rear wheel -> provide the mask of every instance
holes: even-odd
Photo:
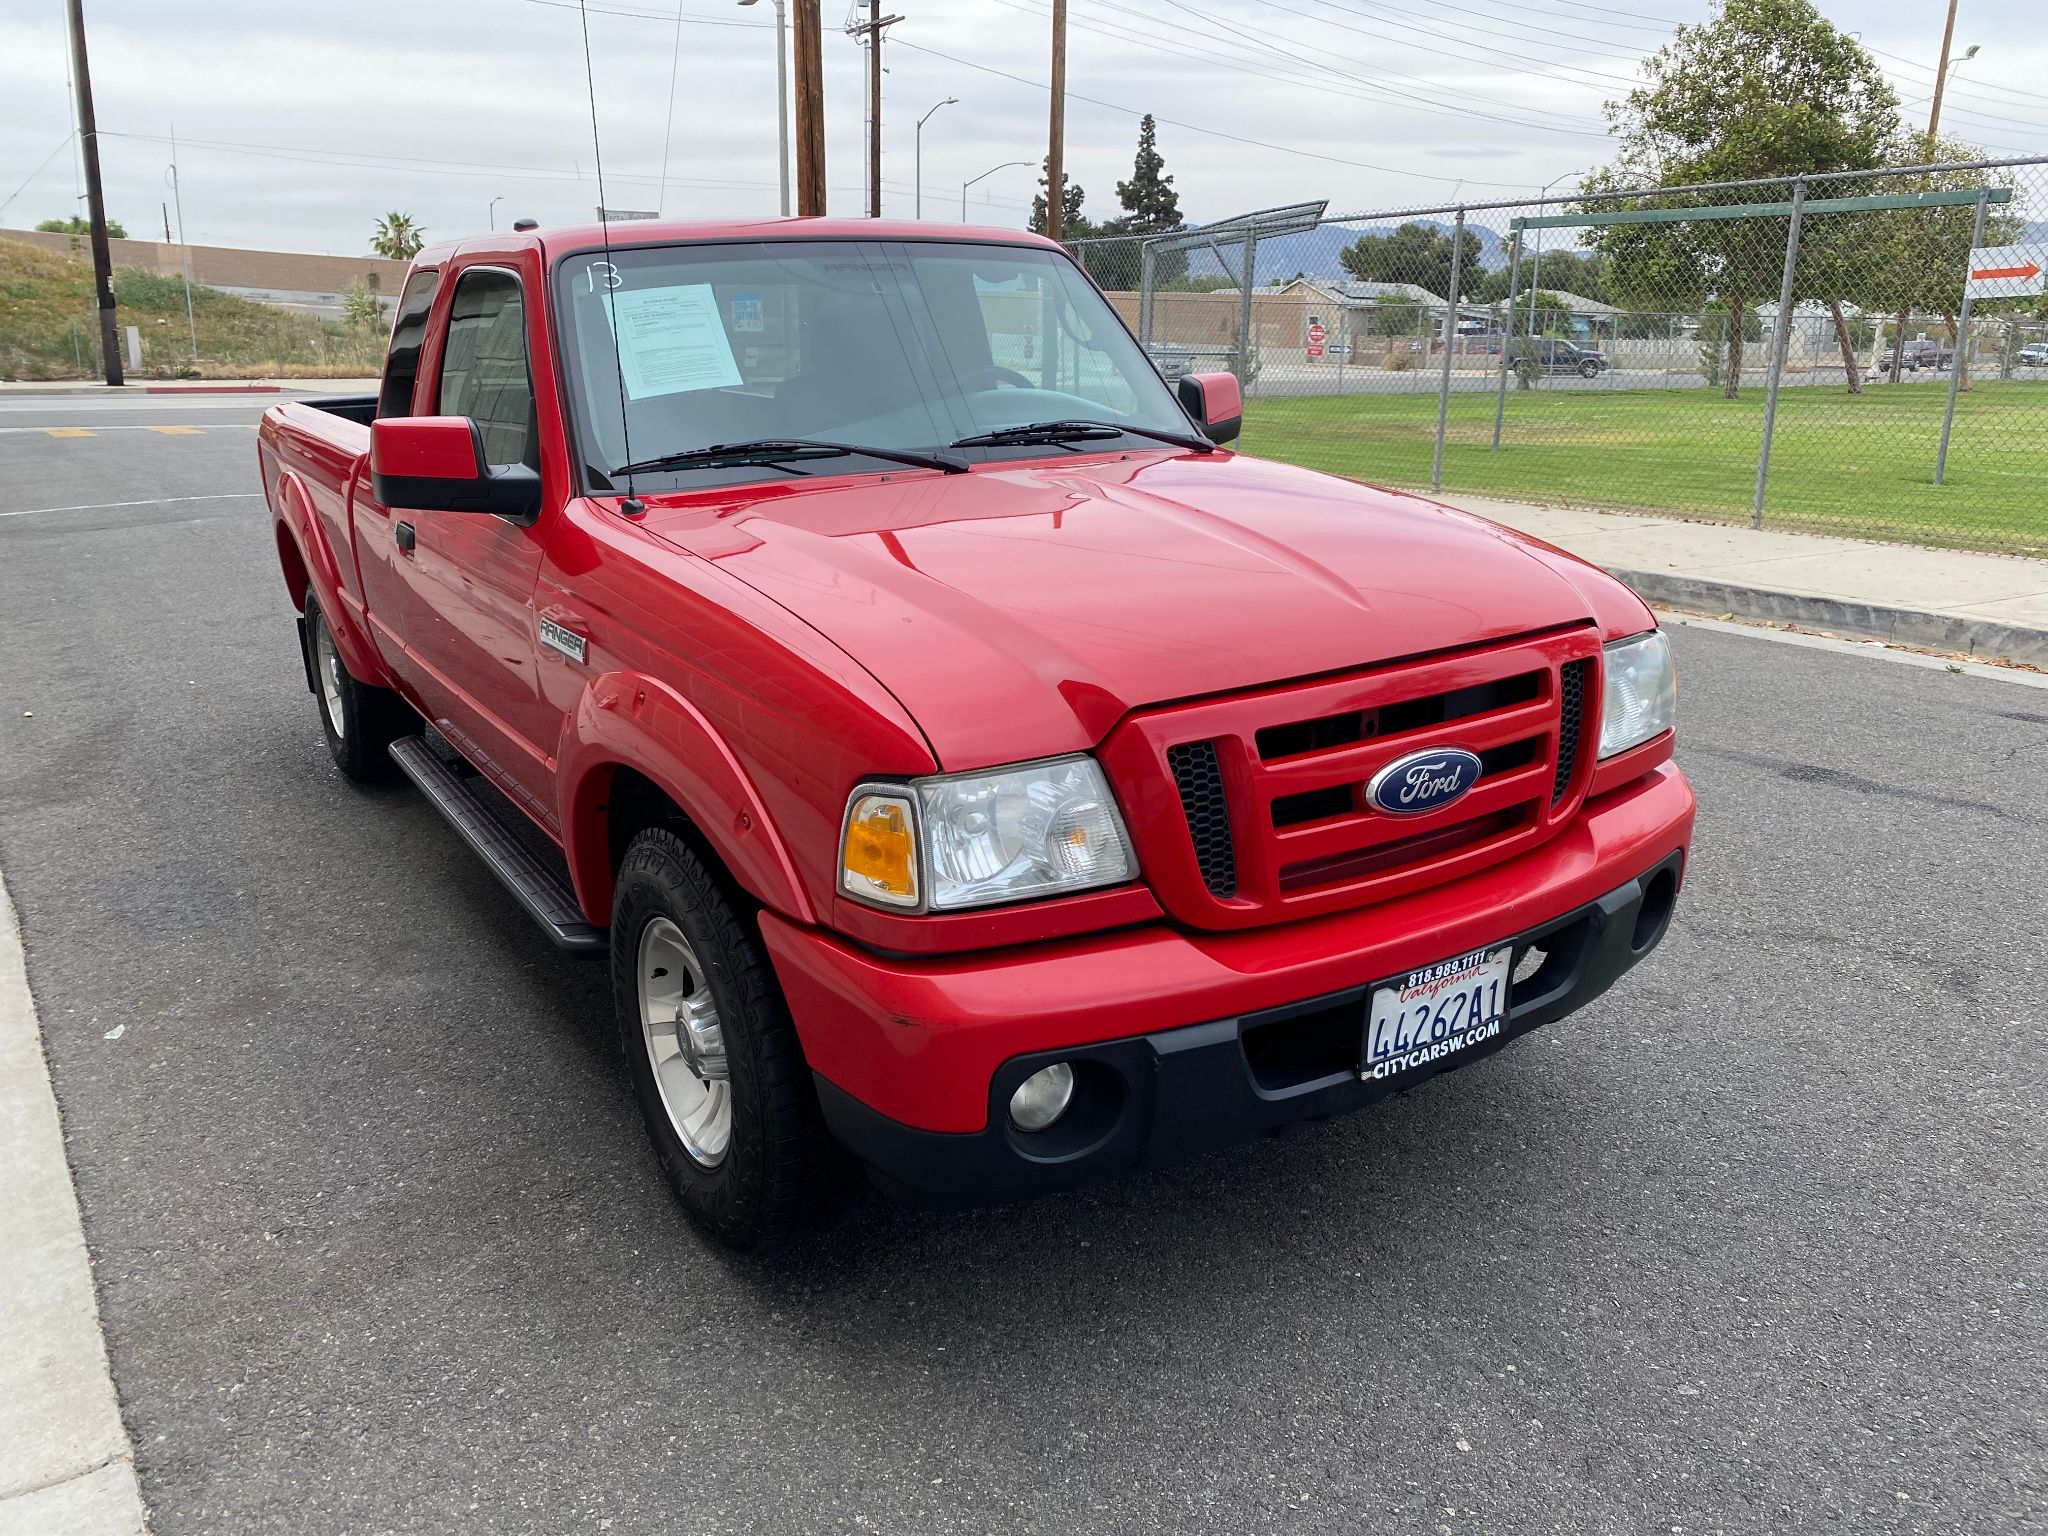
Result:
[[[687,843],[667,827],[640,832],[627,847],[615,887],[611,955],[616,1017],[643,1119],[670,1182],[693,1221],[734,1250],[756,1252],[774,1248],[830,1211],[850,1189],[852,1164],[825,1130],[806,1062],[775,978],[756,934]]]
[[[386,750],[391,742],[417,728],[417,719],[396,693],[357,681],[349,672],[322,611],[309,594],[306,610],[306,640],[322,727],[331,756],[344,775],[358,783],[376,782],[388,776],[392,767]]]

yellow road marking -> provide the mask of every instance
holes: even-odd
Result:
[[[203,429],[194,426],[184,425],[160,425],[148,427],[148,430],[161,435],[200,435]]]
[[[80,427],[56,427],[40,429],[53,438],[79,438],[90,437],[94,435],[92,429]]]

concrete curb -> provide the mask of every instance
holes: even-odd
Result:
[[[110,1377],[90,1265],[13,908],[0,886],[0,1186],[8,1191],[0,1209],[0,1372],[0,1536],[139,1535],[147,1529],[131,1447]]]
[[[1862,638],[2048,667],[2048,631],[1943,613],[1886,606],[1676,574],[1614,568],[1610,571],[1652,605],[1685,608],[1716,614],[1729,613],[1747,619],[1775,620]]]

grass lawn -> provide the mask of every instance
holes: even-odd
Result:
[[[1780,393],[1765,513],[1766,526],[2040,555],[2048,554],[2048,378],[2037,380],[1981,380],[1959,398],[1944,485],[1932,483],[1947,383],[1869,385],[1860,397],[1826,385],[1787,386]],[[1445,490],[1528,501],[1670,512],[1746,522],[1751,512],[1765,393],[1760,386],[1729,403],[1715,390],[1509,390],[1501,451],[1490,451],[1495,400],[1492,393],[1454,393],[1450,398],[1443,473]],[[1358,395],[1247,401],[1243,447],[1252,453],[1391,485],[1425,488],[1429,483],[1437,407],[1435,394]]]

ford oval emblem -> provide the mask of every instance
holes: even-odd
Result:
[[[1465,796],[1482,774],[1481,758],[1460,748],[1437,747],[1404,754],[1378,771],[1368,783],[1367,798],[1374,808],[1393,815],[1413,815],[1438,810]]]

